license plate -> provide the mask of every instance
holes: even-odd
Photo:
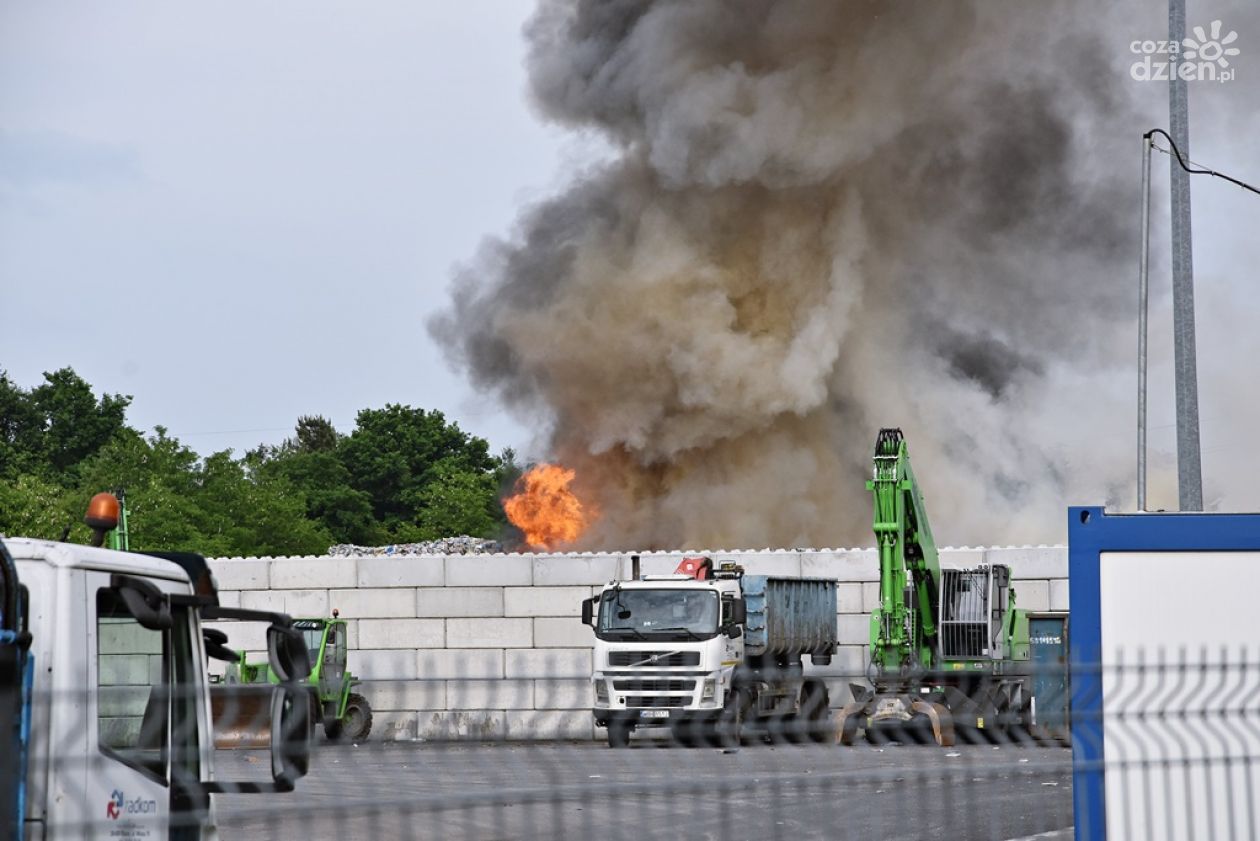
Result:
[[[647,709],[639,711],[641,718],[669,718],[669,710],[665,709]]]

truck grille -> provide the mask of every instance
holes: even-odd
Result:
[[[665,651],[614,651],[609,653],[609,666],[626,666],[637,665],[647,667],[663,667],[696,666],[700,664],[700,653],[696,651],[673,652]]]
[[[626,707],[631,708],[651,707],[684,708],[689,700],[689,696],[661,696],[645,695],[643,696],[626,696]]]
[[[619,691],[652,692],[684,692],[689,693],[693,692],[696,684],[696,680],[666,679],[628,679],[628,680],[614,680],[614,688]]]

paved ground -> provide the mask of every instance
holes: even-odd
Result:
[[[638,742],[631,749],[613,751],[600,744],[403,744],[321,747],[314,756],[312,770],[295,793],[269,796],[216,796],[218,818],[223,837],[304,841],[363,839],[599,839],[605,841],[666,838],[705,839],[1008,839],[1061,829],[1071,824],[1070,751],[1060,748],[1002,746],[922,747],[746,746],[733,753]],[[221,778],[266,777],[267,755],[253,751],[219,752]]]

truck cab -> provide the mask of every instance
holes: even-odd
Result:
[[[812,653],[816,662],[827,661],[835,644],[835,584],[830,582],[745,576],[742,568],[728,562],[715,569],[710,558],[685,558],[674,575],[634,576],[633,580],[611,582],[583,604],[583,620],[594,629],[593,715],[597,725],[606,728],[610,747],[625,747],[635,728],[669,727],[684,745],[702,740],[717,744],[737,742],[745,721],[774,725],[788,735],[808,735],[807,721],[817,724],[827,713],[826,685],[804,676],[801,654]],[[829,605],[803,616],[785,617],[777,598],[767,599],[767,586],[777,594],[783,587],[810,588],[830,595]],[[782,632],[790,626],[794,628],[788,640]],[[755,604],[750,619],[748,599]]]
[[[216,835],[211,794],[223,792],[270,792],[291,790],[306,770],[309,745],[307,696],[290,685],[308,664],[300,634],[286,627],[287,616],[253,613],[218,606],[213,580],[199,555],[181,555],[176,559],[26,538],[0,538],[3,578],[0,582],[0,624],[10,633],[0,637],[6,663],[21,663],[0,673],[0,694],[16,717],[7,722],[0,759],[0,813],[4,836],[32,839],[91,838],[213,839]],[[213,732],[207,676],[207,649],[219,647],[215,637],[203,637],[202,617],[266,620],[272,656],[287,678],[276,690],[272,708],[272,781],[233,783],[215,779]]]

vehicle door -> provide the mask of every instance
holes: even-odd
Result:
[[[328,625],[323,664],[320,676],[320,693],[323,698],[336,697],[339,701],[347,660],[347,639],[346,624],[335,622]]]
[[[135,597],[121,591],[137,582],[153,592],[188,592],[178,582],[89,571],[86,577],[88,684],[86,696],[88,745],[90,757],[86,803],[92,829],[86,837],[199,840],[209,801],[200,791],[201,768],[198,663],[194,634],[198,626],[189,606],[165,606],[161,623],[136,606]]]

